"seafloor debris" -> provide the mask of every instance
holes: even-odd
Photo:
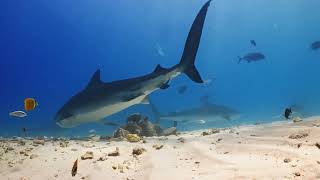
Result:
[[[115,131],[114,136],[116,138],[124,138],[129,134],[136,134],[141,137],[142,136],[150,137],[153,136],[166,136],[178,133],[175,127],[168,128],[166,129],[162,129],[158,124],[154,124],[149,121],[147,117],[137,113],[134,114],[130,115],[127,119],[127,124],[121,127]]]
[[[316,145],[315,146],[320,149],[320,143],[318,142],[314,144]]]
[[[160,145],[156,144],[151,147],[155,148],[157,150],[161,150],[159,149],[163,148],[164,145]]]
[[[77,174],[78,164],[78,158],[74,163],[71,171],[71,175],[74,176]]]
[[[285,158],[284,161],[284,163],[288,163],[292,161],[291,160],[290,158]]]
[[[142,139],[136,134],[127,134],[126,139],[130,142],[138,142]]]
[[[294,175],[297,176],[301,176],[300,172],[295,172]]]
[[[299,149],[302,145],[302,143],[298,143],[297,146]]]
[[[231,134],[235,133],[237,132],[233,129],[230,129],[229,132]]]
[[[116,167],[116,165],[112,165],[112,169],[115,170],[119,169],[120,173],[124,173],[124,166],[120,164],[119,163]],[[127,167],[127,169],[128,169],[128,168]]]
[[[301,118],[297,116],[298,117],[294,117],[293,120],[294,123],[301,122],[303,120]]]
[[[307,137],[309,134],[305,132],[297,132],[299,133],[294,133],[289,136],[290,139],[298,139]]]
[[[132,152],[132,155],[141,155],[144,151],[145,153],[146,149],[137,147],[138,148],[134,148]]]
[[[101,136],[97,135],[94,135],[90,137],[90,140],[97,142],[101,139]]]
[[[58,144],[61,145],[59,146],[63,148],[68,147],[68,143],[70,142],[67,141],[62,141]]]
[[[99,157],[100,158],[96,161],[103,161],[107,160],[107,157],[103,156]]]
[[[138,126],[140,126],[142,130],[140,135],[143,136],[149,137],[156,136],[160,135],[162,130],[161,130],[160,126],[156,124],[152,124],[148,119],[146,116],[142,121],[138,122]]]
[[[177,131],[176,127],[172,127],[170,128],[164,129],[161,133],[162,136],[177,135]]]
[[[81,146],[85,148],[90,148],[95,147],[95,145],[90,143],[82,143]]]
[[[127,124],[121,127],[121,128],[126,130],[129,132],[127,133],[136,134],[142,135],[142,129],[138,124],[134,123],[130,123],[128,124]]]
[[[124,173],[124,169],[123,165],[119,164],[118,163],[118,168],[120,172],[120,173]]]
[[[21,140],[19,140],[18,143],[19,145],[24,146],[26,144],[25,141]]]
[[[204,131],[203,133],[202,131],[202,136],[205,136],[210,135],[208,132]]]
[[[8,161],[8,166],[10,167],[14,167],[15,163],[16,162],[10,161]]]
[[[119,130],[118,128],[114,134],[114,137],[117,138],[125,138],[130,132],[122,128],[119,128]]]
[[[116,147],[116,150],[110,153],[108,153],[108,156],[119,156],[120,154],[119,149],[120,148]]]
[[[87,151],[83,156],[82,154],[81,159],[84,160],[89,159],[93,159],[93,152],[92,151]]]
[[[215,128],[214,128],[210,130],[211,134],[219,133],[221,131],[219,129]]]
[[[178,142],[185,143],[185,139],[181,137],[176,140],[180,141]]]
[[[5,149],[5,153],[10,152],[8,151],[13,151],[15,149],[12,147],[8,147]]]
[[[312,125],[316,127],[320,127],[320,124],[318,123],[312,123]]]
[[[218,133],[221,131],[218,129],[214,128],[212,129],[211,129],[207,131],[202,132],[203,137],[204,136]]]
[[[25,151],[23,150],[19,152],[20,154],[25,156],[29,156],[29,154]]]
[[[34,140],[33,141],[33,145],[44,145],[45,144],[45,140],[40,140],[36,139]]]
[[[30,159],[33,159],[38,157],[38,155],[34,154],[33,153],[30,157]]]

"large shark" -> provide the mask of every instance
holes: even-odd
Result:
[[[192,25],[187,38],[182,56],[179,63],[170,68],[164,68],[159,65],[157,65],[153,72],[143,76],[105,83],[100,80],[100,70],[97,70],[93,75],[87,86],[81,91],[72,97],[62,107],[55,115],[55,121],[60,127],[69,128],[77,126],[86,123],[99,121],[106,117],[123,110],[131,106],[142,103],[147,103],[147,96],[158,89],[165,89],[169,87],[169,81],[182,73],[186,74],[191,80],[197,83],[204,83],[198,71],[194,65],[201,37],[203,27],[208,8],[211,0],[205,3],[197,15]]]
[[[232,120],[236,119],[240,117],[240,112],[235,109],[231,107],[212,103],[206,100],[201,100],[203,101],[201,105],[197,107],[186,109],[179,111],[174,112],[170,112],[166,114],[160,114],[159,112],[153,103],[150,103],[151,107],[152,110],[156,117],[156,123],[159,123],[161,119],[162,120],[170,120],[175,122],[175,127],[177,124],[177,122],[188,123],[203,123],[221,120]]]

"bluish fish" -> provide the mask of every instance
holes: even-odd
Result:
[[[250,43],[254,46],[256,46],[256,44],[255,40],[250,40]]]
[[[261,54],[263,53],[256,52],[254,53],[249,53],[245,55],[242,57],[239,56],[238,59],[239,59],[238,63],[239,63],[243,60],[247,61],[248,63],[256,61],[259,61],[265,59],[265,55]]]
[[[320,41],[316,41],[312,43],[310,47],[312,50],[316,50],[320,49]]]

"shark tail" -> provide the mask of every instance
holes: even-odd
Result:
[[[205,19],[207,12],[207,10],[210,4],[211,0],[209,0],[209,1],[205,3],[197,15],[192,25],[187,38],[184,49],[182,57],[179,64],[182,68],[182,72],[186,74],[191,80],[197,83],[203,83],[203,81],[198,71],[195,66],[195,62],[196,56],[200,42],[201,37]]]

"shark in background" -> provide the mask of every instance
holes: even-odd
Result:
[[[206,96],[206,98],[201,98],[201,102],[202,102],[200,106],[182,110],[180,111],[171,112],[164,114],[160,114],[156,107],[155,107],[154,103],[150,103],[150,104],[152,111],[155,115],[156,119],[156,123],[159,123],[161,119],[162,120],[170,120],[174,122],[174,126],[178,126],[177,125],[178,122],[183,123],[194,123],[203,124],[207,122],[210,122],[222,120],[226,120],[228,121],[238,119],[240,116],[240,112],[233,108],[228,106],[216,104],[212,103],[208,101]]]
[[[155,68],[153,72],[143,76],[127,79],[114,81],[105,83],[100,78],[100,70],[96,71],[87,85],[84,89],[69,99],[56,114],[54,118],[58,126],[65,128],[71,128],[85,123],[96,122],[136,104],[143,104],[148,103],[148,95],[159,89],[165,89],[169,87],[169,81],[174,78],[183,73],[187,75],[191,80],[197,83],[204,83],[199,73],[194,64],[199,46],[206,15],[211,0],[209,1],[205,3],[197,15],[192,25],[185,43],[183,54],[179,63],[170,68],[164,68],[159,65]]]

